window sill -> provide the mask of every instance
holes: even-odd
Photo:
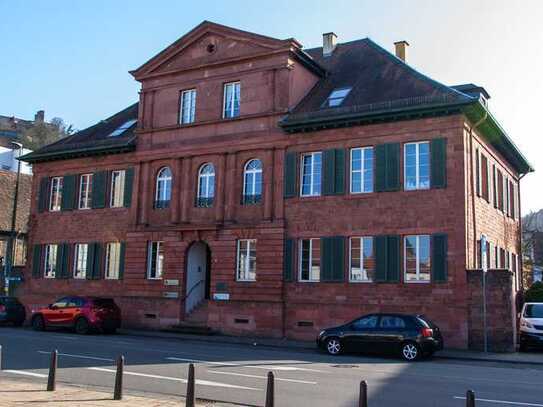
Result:
[[[349,280],[348,283],[359,284],[371,284],[375,282],[372,280]]]
[[[410,281],[405,281],[402,283],[407,284],[429,284],[432,282],[429,280],[412,280]]]
[[[73,279],[76,280],[86,280],[86,275],[84,276],[74,276]]]
[[[151,281],[161,281],[162,279],[162,277],[155,278],[147,277],[146,280]]]
[[[47,279],[55,279],[55,278],[54,274],[53,276],[50,276],[44,275],[44,278]]]
[[[252,280],[246,279],[248,280],[237,279],[236,282],[243,283],[255,283],[257,280],[256,279]]]

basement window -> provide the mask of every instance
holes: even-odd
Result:
[[[124,123],[116,129],[111,133],[110,133],[108,137],[116,137],[121,135],[130,128],[137,122],[137,119],[133,119]]]
[[[330,107],[335,107],[340,106],[343,102],[344,100],[350,92],[352,88],[350,87],[344,87],[346,88],[341,88],[335,89],[333,90],[325,101],[322,106],[323,108]]]

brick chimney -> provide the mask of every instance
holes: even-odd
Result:
[[[45,114],[44,110],[39,110],[35,115],[34,121],[37,123],[43,123],[45,119]]]
[[[396,57],[397,57],[405,62],[407,62],[407,48],[409,47],[409,43],[406,41],[400,41],[394,43],[395,47],[395,53]]]
[[[326,57],[332,55],[336,47],[337,40],[337,36],[334,32],[330,32],[328,33],[324,33],[323,36],[323,56]]]

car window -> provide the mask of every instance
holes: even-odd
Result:
[[[400,317],[394,316],[381,316],[380,324],[380,328],[391,329],[401,329],[406,327],[406,325],[404,319]]]
[[[352,325],[355,330],[361,330],[375,328],[377,325],[378,320],[378,316],[377,315],[374,315],[370,316],[364,317],[358,320],[354,321]]]
[[[67,307],[70,299],[69,297],[65,297],[58,300],[54,303],[53,302],[53,306],[59,308],[63,308]]]
[[[543,304],[526,304],[525,310],[524,313],[524,317],[531,318],[543,318]]]
[[[96,298],[92,300],[94,304],[97,308],[115,308],[115,304],[113,300],[108,298]]]
[[[69,306],[73,307],[77,307],[79,308],[84,306],[84,299],[80,297],[74,297],[70,298],[70,304]]]

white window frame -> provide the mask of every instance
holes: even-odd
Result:
[[[376,264],[375,259],[375,240],[373,236],[353,236],[349,238],[349,282],[356,283],[371,283],[375,281],[373,279],[369,278],[362,280],[357,280],[352,278],[352,239],[360,239],[360,249],[359,247],[360,253],[359,252],[360,260],[360,265],[361,273],[363,273],[364,267],[364,259],[365,261],[364,252],[364,247],[363,243],[365,239],[372,239],[372,244],[374,256],[374,264]],[[375,268],[374,271],[375,274]]]
[[[111,172],[110,193],[110,208],[119,208],[124,206],[124,195],[126,170],[115,170]],[[120,176],[119,187],[115,189],[115,179],[117,174]]]
[[[89,244],[87,243],[76,243],[75,246],[73,264],[73,279],[86,279],[87,269],[88,250]],[[80,257],[82,247],[86,247],[85,252],[84,263]],[[83,272],[79,272],[82,268]]]
[[[106,245],[105,274],[105,279],[114,280],[119,280],[120,262],[121,242],[108,242]],[[114,256],[113,263],[112,262],[112,255]],[[112,252],[113,247],[116,249]]]
[[[417,142],[410,142],[404,144],[404,163],[403,167],[404,173],[404,190],[410,191],[413,190],[425,190],[430,189],[431,185],[431,172],[430,141],[419,141]],[[415,159],[415,165],[416,173],[415,177],[416,183],[415,187],[409,188],[407,184],[407,173],[406,169],[407,165],[407,146],[414,145],[416,146]],[[420,171],[420,145],[427,144],[429,157],[428,158],[429,169],[428,184],[427,186],[421,186]]]
[[[419,235],[408,235],[404,236],[404,240],[403,244],[404,248],[404,282],[410,284],[424,284],[431,283],[432,278],[431,273],[431,236],[424,234]],[[430,267],[430,274],[427,280],[420,279],[420,237],[422,236],[428,237],[429,245]],[[416,255],[416,280],[407,280],[407,239],[411,237],[416,237],[415,257]]]
[[[300,282],[309,283],[320,282],[320,279],[322,271],[322,266],[319,259],[319,279],[313,279],[312,276],[313,251],[313,245],[315,241],[320,245],[320,238],[299,238],[298,251],[299,255],[298,268],[299,269],[298,280]],[[304,280],[302,277],[303,249],[302,251],[303,241],[306,240],[310,240],[309,257],[309,279]]]
[[[214,198],[215,194],[215,178],[216,174],[214,165],[211,163],[205,163],[200,166],[198,174],[197,198]],[[209,165],[212,168],[213,172],[204,174],[203,172],[204,168]],[[205,179],[205,189],[204,194],[201,194],[201,185],[204,177]],[[213,195],[210,195],[210,178],[213,178]]]
[[[322,152],[320,151],[314,151],[316,152],[301,153],[300,178],[300,197],[313,197],[322,195],[322,181],[323,177],[322,172],[323,171]],[[303,191],[304,168],[305,168],[304,162],[304,158],[310,156],[311,156],[311,168],[310,187],[310,191],[308,194],[304,194]],[[321,159],[320,178],[320,191],[317,193],[314,191],[316,183],[315,182],[315,157],[318,153]]]
[[[352,87],[341,87],[332,90],[329,95],[324,102],[322,106],[324,108],[332,108],[341,106],[341,105],[348,96],[349,95],[351,90],[352,90]],[[342,91],[346,91],[346,93],[342,96],[335,96],[333,95]],[[330,102],[332,101],[340,101],[336,104],[331,105]]]
[[[51,177],[50,195],[49,200],[49,211],[56,212],[61,210],[62,197],[63,183],[63,177],[57,177]],[[56,188],[56,193],[54,197],[53,192]],[[53,202],[53,198],[56,200]]]
[[[361,194],[370,193],[374,191],[374,160],[373,149],[372,145],[367,147],[362,147],[352,148],[350,151],[350,194]],[[372,153],[371,184],[371,190],[364,190],[365,180],[366,182],[365,174],[368,169],[365,166],[365,156],[367,151],[371,151]],[[353,151],[361,151],[361,170],[353,170]],[[361,191],[353,191],[353,173],[360,173],[361,187]]]
[[[190,124],[195,122],[195,111],[197,92],[195,88],[191,89],[185,90],[181,92],[180,110],[179,117],[179,124]],[[189,95],[188,98],[188,107],[185,106],[185,95]],[[185,109],[189,113],[187,119],[185,116]]]
[[[256,281],[256,249],[257,239],[238,239],[237,244],[237,255],[236,278],[237,281],[248,282],[252,282]],[[245,264],[244,270],[240,270],[241,260],[241,243],[246,241],[247,245],[245,252],[246,259]],[[251,273],[250,266],[251,263],[250,258],[251,247],[254,246],[255,260],[255,267],[253,272],[254,278],[249,277]]]
[[[163,241],[149,241],[148,243],[147,278],[149,280],[161,280],[163,275],[164,261],[164,257],[160,263],[160,253],[161,247],[163,251]],[[156,257],[155,262],[156,260],[156,265],[155,272],[156,274],[153,278],[151,275],[152,267],[152,249],[154,244],[157,244]]]
[[[173,175],[171,169],[167,166],[160,168],[157,174],[155,188],[155,202],[160,201],[171,201],[172,189],[172,183]],[[158,186],[162,183],[164,184],[161,190]],[[169,196],[166,196],[166,191],[169,191]],[[161,191],[163,196],[158,196]],[[168,189],[165,187],[169,183]],[[164,175],[167,170],[168,174]]]
[[[56,273],[58,250],[58,244],[48,244],[45,246],[44,267],[44,278],[49,278],[53,279],[56,277]],[[50,262],[51,256],[51,252],[54,247],[54,260],[53,264],[51,268],[48,267]],[[50,269],[53,272],[49,272]]]
[[[241,104],[241,90],[240,81],[225,83],[223,87],[223,116],[222,114],[223,119],[230,119],[235,118],[240,116],[241,110],[240,112]],[[226,98],[227,93],[227,89],[230,85],[233,89],[232,96],[232,102],[230,110],[230,116],[227,115],[227,102]],[[238,115],[234,116],[235,111],[235,107],[234,103],[235,101],[236,87],[239,87],[239,91],[238,108]]]
[[[92,205],[92,190],[89,186],[92,184],[93,176],[92,172],[87,174],[81,174],[80,179],[79,196],[78,209],[82,210],[91,209]],[[83,189],[84,184],[86,189]],[[84,183],[85,179],[85,185]]]
[[[246,196],[248,191],[246,190],[247,178],[249,174],[253,175],[251,187],[252,191],[249,195],[252,196],[257,195],[256,190],[257,183],[256,182],[256,178],[257,174],[261,174],[261,184],[263,180],[262,176],[263,170],[262,160],[256,159],[251,159],[247,161],[244,167],[243,188],[243,196]],[[249,164],[256,161],[260,163],[260,168],[254,169],[249,169]],[[261,192],[262,190],[262,184],[261,186]]]

